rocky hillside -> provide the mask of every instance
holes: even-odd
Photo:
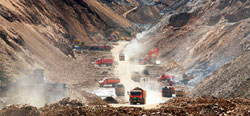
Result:
[[[14,0],[16,1],[9,0],[0,1],[0,53],[1,51],[0,59],[1,69],[8,77],[19,78],[23,77],[29,74],[32,69],[40,67],[46,69],[47,77],[49,80],[63,82],[69,82],[68,78],[84,77],[84,75],[77,74],[69,76],[67,71],[84,70],[84,64],[85,66],[88,59],[81,58],[83,59],[79,61],[73,60],[74,55],[71,48],[71,45],[74,39],[80,39],[84,41],[88,44],[96,43],[98,41],[105,42],[104,38],[110,34],[112,26],[118,27],[122,29],[124,25],[119,25],[116,21],[112,20],[104,14],[101,14],[91,3],[79,0],[45,0],[41,1],[33,0]],[[81,62],[82,64],[75,67],[74,62],[78,64]]]
[[[231,62],[243,54],[247,54],[249,47],[249,38],[250,29],[249,25],[250,17],[249,9],[250,2],[246,0],[236,1],[232,0],[224,1],[214,1],[206,0],[204,1],[189,1],[188,4],[177,11],[173,11],[171,15],[165,15],[162,20],[153,28],[145,33],[144,39],[139,39],[140,42],[147,46],[146,49],[147,53],[155,48],[160,48],[160,57],[162,62],[169,62],[176,61],[184,66],[188,75],[196,78],[189,82],[189,85],[194,86],[198,84],[201,80],[223,65]],[[240,76],[241,74],[233,76],[241,78],[245,79],[240,79],[238,84],[247,82],[248,77]],[[226,95],[233,94],[234,91],[224,91],[218,96],[222,96],[229,92],[231,92]],[[235,96],[248,95],[247,91],[240,91],[241,94],[233,95]],[[173,73],[182,75],[182,72],[176,68]],[[224,76],[223,79],[226,78],[230,79],[233,75],[229,74]],[[220,84],[217,79],[217,84],[213,85],[213,87]],[[235,90],[240,88],[240,86],[235,86]],[[217,73],[220,78],[223,75]],[[214,84],[212,81],[207,85]],[[226,86],[222,86],[220,90]],[[242,72],[243,76],[246,73]],[[208,86],[203,88],[210,88]],[[201,89],[197,94],[202,91]],[[243,60],[247,62],[247,59]]]
[[[225,65],[221,67],[203,80],[196,88],[191,95],[193,96],[208,95],[212,95],[218,97],[241,97],[250,98],[250,77],[249,79],[250,71],[249,73],[250,67],[249,68],[250,62],[250,53],[248,52],[243,55],[239,57],[233,62]]]

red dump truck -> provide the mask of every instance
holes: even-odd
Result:
[[[103,87],[105,85],[112,85],[113,88],[114,86],[115,88],[116,84],[120,83],[120,79],[116,78],[104,78],[103,80],[99,81],[100,88],[101,87]]]
[[[162,90],[162,97],[172,97],[173,94],[175,94],[175,86],[174,88],[172,79],[170,79],[169,86],[163,87]]]
[[[117,96],[124,96],[125,94],[125,88],[123,84],[117,84],[115,88],[115,92]]]
[[[137,104],[137,103],[141,104],[145,104],[146,102],[146,91],[138,87],[134,88],[134,89],[130,91],[129,98],[130,104]]]
[[[113,59],[108,59],[102,58],[96,61],[97,66],[98,65],[101,65],[112,66],[112,65],[114,61]]]

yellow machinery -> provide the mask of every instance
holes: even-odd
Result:
[[[182,65],[178,63],[175,61],[174,61],[170,68],[171,71],[174,67],[175,69],[175,66],[177,66],[182,70],[183,74],[183,80],[181,80],[185,83],[183,84],[187,84],[188,81],[194,78],[191,76],[187,76],[185,72],[185,70]]]
[[[79,39],[75,39],[73,42],[72,49],[81,50],[84,46],[84,42],[83,41]]]
[[[185,91],[181,89],[176,89],[175,92],[176,97],[184,97],[185,95]]]
[[[184,84],[187,84],[188,81],[194,78],[191,76],[187,76],[185,72],[185,70],[182,65],[176,62],[177,61],[172,61],[174,62],[172,63],[169,70],[167,71],[169,71],[173,70],[176,66],[181,69],[181,70],[183,73],[183,78],[182,82],[184,82]],[[163,66],[163,72],[165,72],[164,69],[166,69],[166,66],[172,62],[167,62],[162,65]]]
[[[110,35],[109,40],[112,41],[124,40],[129,41],[136,36],[137,33],[133,33],[132,32],[131,37],[122,37],[120,33],[117,31],[115,31]]]

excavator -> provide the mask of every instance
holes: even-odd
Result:
[[[147,57],[145,57],[141,62],[140,60],[139,64],[143,65],[149,62],[149,61],[154,53],[155,53],[154,60],[155,61],[157,61],[159,53],[159,48],[158,48],[154,50],[149,53]]]
[[[113,42],[119,41],[120,37],[120,33],[118,31],[114,31],[110,36],[108,40],[111,41],[115,41]]]
[[[79,39],[75,39],[73,42],[72,49],[79,50],[81,50],[84,46],[85,43],[81,40]]]
[[[174,61],[171,66],[169,70],[169,71],[173,70],[176,66],[182,70],[183,74],[183,78],[182,82],[185,84],[187,84],[188,81],[194,78],[191,76],[187,76],[185,72],[185,70],[182,65],[178,63],[175,61]]]
[[[120,33],[118,31],[114,31],[110,36],[108,40],[110,41],[114,41],[115,42],[120,40],[124,40],[128,41],[132,40],[133,37],[134,39],[137,33],[135,32],[131,34],[131,37],[122,37]]]

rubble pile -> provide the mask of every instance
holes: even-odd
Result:
[[[228,99],[212,97],[206,97],[202,96],[204,97],[190,98],[179,98],[173,99],[161,105],[160,111],[164,111],[165,113],[169,113],[175,115],[187,115],[191,114],[198,115],[250,115],[250,101],[249,99],[235,98]]]
[[[25,105],[21,106],[14,105],[3,108],[0,112],[0,116],[56,116],[60,115],[61,116],[86,115],[90,116],[113,115],[119,116],[126,115],[179,115],[218,115],[250,115],[250,100],[241,98],[234,98],[228,99],[212,97],[198,97],[196,98],[179,98],[173,99],[165,103],[160,104],[160,108],[152,109],[148,110],[138,107],[121,107],[115,108],[108,105],[100,105],[90,106],[76,100],[71,100],[68,98],[62,100],[56,103],[50,105],[46,105],[40,109],[30,106]]]
[[[119,103],[117,100],[112,97],[106,97],[104,100],[105,102],[110,103]]]

